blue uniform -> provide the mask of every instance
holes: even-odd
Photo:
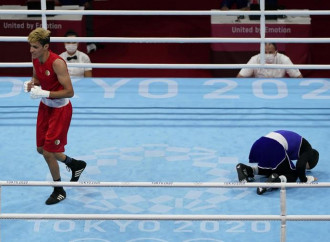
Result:
[[[258,163],[258,167],[265,169],[269,169],[274,170],[286,160],[289,160],[289,165],[292,170],[295,170],[295,166],[291,160],[297,160],[299,157],[300,150],[302,142],[302,136],[294,132],[285,130],[279,130],[270,133],[262,137],[255,142],[252,146],[250,151],[249,160],[250,163]]]

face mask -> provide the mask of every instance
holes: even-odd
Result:
[[[72,53],[76,52],[77,48],[78,45],[76,44],[65,44],[65,50],[66,48],[67,52]]]
[[[271,64],[274,63],[275,59],[275,55],[273,54],[265,54],[265,61],[267,64]]]

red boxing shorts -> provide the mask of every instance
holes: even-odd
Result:
[[[43,147],[43,149],[49,152],[64,152],[66,148],[64,148],[67,143],[67,136],[72,116],[72,107],[71,102],[64,106],[59,108],[50,107],[46,105],[42,102],[40,102],[38,113],[36,131],[37,147]]]

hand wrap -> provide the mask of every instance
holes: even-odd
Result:
[[[31,82],[32,81],[25,81],[24,84],[24,92],[29,92],[28,87]]]
[[[48,91],[42,90],[40,86],[34,86],[32,89],[31,87],[30,96],[33,100],[34,99],[45,97],[48,98],[50,94],[50,91]]]

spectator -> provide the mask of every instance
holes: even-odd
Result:
[[[274,69],[260,68],[254,69],[248,68],[244,68],[238,73],[237,77],[241,78],[244,77],[268,78],[280,78],[285,77],[286,74],[291,77],[298,78],[302,78],[302,75],[298,69]],[[283,54],[278,53],[276,43],[265,43],[265,64],[278,64],[293,65],[293,64],[289,57]],[[250,58],[247,64],[260,64],[260,53]]]
[[[249,10],[251,4],[259,4],[259,0],[222,0],[220,7],[221,10],[227,10],[232,9],[235,7],[237,8],[235,9],[248,10]],[[265,3],[266,7],[269,6],[277,6],[277,0],[265,0]]]
[[[79,43],[75,42],[65,42],[65,47],[66,51],[60,54],[60,58],[61,57],[68,63],[91,63],[90,59],[88,55],[78,50]],[[90,68],[68,67],[68,70],[71,77],[92,77],[92,68],[91,68]],[[65,35],[65,37],[78,37],[77,33],[71,30],[69,30]]]
[[[247,10],[249,9],[249,0],[224,0],[221,2],[220,9],[223,10],[228,10],[234,8],[235,5],[236,7],[236,9]]]

